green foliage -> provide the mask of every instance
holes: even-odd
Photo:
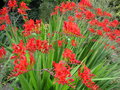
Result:
[[[49,2],[43,2],[40,6],[40,13],[41,13],[40,17],[49,22],[48,24],[42,23],[40,27],[41,34],[37,34],[33,32],[30,36],[27,37],[23,36],[22,31],[23,31],[20,27],[17,31],[13,31],[12,27],[8,26],[6,30],[6,35],[8,36],[8,40],[11,44],[8,46],[4,45],[8,51],[10,56],[9,56],[8,60],[4,65],[3,70],[1,70],[1,72],[8,68],[6,67],[9,66],[11,70],[12,66],[9,65],[15,60],[11,60],[10,57],[13,56],[12,51],[11,53],[12,47],[12,43],[17,44],[22,40],[23,40],[25,44],[26,42],[29,38],[35,38],[48,41],[50,45],[52,45],[53,49],[48,52],[50,53],[43,53],[38,50],[37,49],[35,53],[34,51],[34,55],[36,62],[32,70],[16,77],[11,78],[9,79],[14,81],[12,83],[11,81],[11,86],[16,90],[73,90],[70,86],[64,85],[62,85],[55,83],[54,78],[55,77],[50,74],[55,72],[52,72],[53,68],[52,62],[54,61],[58,63],[61,60],[65,60],[62,56],[62,54],[65,48],[68,48],[72,50],[76,55],[76,59],[80,61],[84,64],[91,69],[91,73],[95,74],[94,78],[92,80],[98,85],[99,85],[100,89],[105,90],[119,89],[119,87],[120,83],[115,80],[120,79],[120,72],[118,72],[120,67],[120,61],[116,59],[117,57],[111,54],[115,53],[115,51],[109,48],[104,48],[105,44],[103,43],[110,43],[110,45],[114,45],[115,43],[110,41],[108,38],[106,38],[96,35],[93,34],[88,31],[89,24],[83,20],[76,19],[75,21],[78,25],[80,29],[80,30],[84,37],[79,37],[72,35],[66,35],[63,31],[63,22],[67,20],[66,18],[74,13],[68,12],[67,14],[61,15],[60,14],[53,16],[49,17],[48,15],[49,13],[49,16],[52,11],[51,9],[54,7],[55,3]],[[84,65],[80,64],[81,65],[77,65],[73,64],[74,65],[70,65],[73,69],[71,70],[72,78],[76,79],[75,80],[74,83],[76,83],[76,87],[75,90],[89,90],[78,78],[77,72],[78,68],[82,68]],[[58,46],[57,41],[63,39],[68,43],[66,44],[65,44],[61,47]],[[79,44],[75,47],[73,47],[70,43],[71,40],[76,40]],[[30,57],[28,53],[24,54],[29,62],[30,58]],[[107,10],[111,10],[107,8],[108,4],[103,9],[109,11]],[[48,38],[47,33],[54,34],[52,37],[51,34]],[[97,6],[102,8],[103,2],[101,2],[102,5]],[[91,40],[95,39],[98,41],[93,41]],[[112,58],[107,58],[111,55]],[[14,22],[13,26],[16,26]],[[32,17],[34,18],[35,13]],[[6,80],[5,85],[8,81]],[[93,4],[96,5],[97,2]],[[2,33],[1,36],[3,38]],[[54,33],[57,32],[59,33]]]
[[[45,1],[44,2],[40,4],[39,9],[39,13],[40,11],[39,16],[43,21],[47,21],[47,23],[50,17],[50,13],[52,12],[54,7],[55,7],[56,3],[55,2],[51,2],[47,1],[49,2]]]

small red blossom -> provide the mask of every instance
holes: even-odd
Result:
[[[6,55],[6,51],[4,47],[1,47],[0,50],[0,58],[2,58]]]
[[[111,29],[107,27],[103,27],[103,31],[108,32],[112,31],[111,30]]]
[[[20,8],[23,10],[30,10],[30,9],[26,4],[26,3],[22,1],[20,4]]]
[[[57,42],[59,47],[61,47],[63,45],[63,41],[65,40],[58,40]]]
[[[106,25],[109,24],[109,19],[105,19],[101,22]]]
[[[64,20],[63,31],[63,32],[71,35],[81,36],[82,34],[81,35],[80,30],[78,26],[75,22],[71,22],[67,21],[69,22],[65,21]]]
[[[82,0],[78,3],[80,7],[92,7],[92,5],[90,1],[88,0]]]
[[[70,2],[66,1],[68,2],[63,2],[59,5],[61,6],[57,6],[54,8],[54,12],[51,13],[51,16],[54,15],[58,14],[58,10],[59,11],[63,14],[64,14],[68,11],[74,10],[76,6],[77,5],[73,2]]]
[[[75,47],[77,46],[77,42],[75,40],[71,40],[71,45]]]
[[[26,11],[19,8],[18,9],[18,13],[20,13],[22,15],[27,15],[27,12]]]
[[[88,23],[93,26],[96,25],[98,25],[99,21],[96,19],[92,19],[94,20],[90,20]]]
[[[120,38],[117,38],[115,41],[118,43],[120,43]]]
[[[96,83],[92,81],[92,77],[96,75],[92,74],[91,75],[91,71],[88,67],[84,66],[84,69],[82,73],[81,69],[78,69],[78,75],[80,79],[81,79],[83,84],[84,84],[89,88],[92,90],[98,90],[99,88],[99,86],[95,84]]]
[[[68,19],[70,21],[74,21],[75,20],[73,16],[69,16]]]
[[[112,49],[116,49],[117,48],[113,45],[109,47]]]
[[[102,30],[96,30],[97,34],[101,36],[103,35],[103,34]]]
[[[108,24],[108,26],[115,27],[117,27],[119,25],[119,21],[118,20],[114,20]]]
[[[53,12],[50,14],[51,16],[56,15],[59,13],[56,11],[54,12]]]
[[[74,64],[74,63],[79,64],[81,62],[77,60],[76,61],[76,57],[75,53],[71,52],[73,51],[71,50],[67,48],[66,48],[63,53],[63,55],[62,53],[63,58],[67,58],[70,62]]]
[[[49,51],[52,47],[52,45],[49,45],[48,41],[44,40],[43,41],[38,39],[37,41],[36,39],[36,49],[42,52],[43,53],[48,53]]]
[[[9,0],[8,3],[8,7],[13,8],[17,7],[18,5],[17,6],[17,1],[15,0]]]
[[[65,63],[64,61],[61,61],[58,63],[53,62],[53,65],[55,73],[54,78],[55,76],[56,81],[54,81],[59,83],[57,84],[62,84],[63,85],[67,84],[67,85],[71,86],[71,83],[75,80],[71,79],[71,75],[70,70],[71,70],[70,66]]]
[[[10,16],[8,15],[7,14],[4,18],[5,20],[6,25],[7,24],[11,24]]]
[[[109,13],[105,11],[103,13],[104,16],[112,17],[112,14]]]
[[[16,59],[13,64],[14,64],[14,68],[12,72],[9,77],[15,77],[19,75],[27,72],[29,70],[27,69],[29,64],[28,65],[27,58],[26,57],[22,55],[22,56],[19,57],[21,58]]]
[[[29,55],[29,57],[27,57],[24,55],[20,55],[19,58],[17,58],[15,59],[13,65],[14,63],[14,68],[12,72],[9,76],[9,79],[11,77],[15,77],[21,74],[23,74],[27,72],[32,69],[34,64],[35,64],[35,60],[33,54],[34,53],[28,53]]]
[[[97,32],[92,28],[87,29],[92,33],[93,33]]]
[[[24,27],[24,31],[22,33],[25,35],[23,36],[28,36],[32,34],[30,33],[35,33],[39,34],[40,33],[40,29],[39,31],[41,24],[42,21],[41,20],[37,20],[35,21],[31,19],[29,20],[27,20],[23,26]]]
[[[87,10],[83,13],[85,14],[85,18],[88,19],[94,19],[95,17],[95,13],[94,15],[91,11]]]
[[[101,8],[96,8],[95,11],[96,9],[96,14],[100,16],[104,15],[103,14],[103,12]]]
[[[13,59],[22,55],[25,55],[26,54],[25,50],[26,52],[26,47],[24,45],[23,41],[21,40],[19,44],[13,44],[13,48],[12,46],[13,52],[11,52],[15,54],[15,56],[12,56],[11,59]]]
[[[27,4],[22,1],[20,4],[20,7],[18,9],[18,13],[19,13],[24,16],[23,17],[23,19],[27,19],[25,18],[26,16],[23,15],[28,15],[27,14],[26,10],[30,10],[31,9],[27,6],[25,5]]]
[[[76,18],[81,19],[82,19],[83,15],[84,14],[80,12],[76,12],[75,15]]]
[[[65,2],[62,2],[60,7],[60,11],[61,13],[65,13],[65,12],[73,10],[76,6],[77,5],[73,2],[67,2],[69,1]]]
[[[26,47],[27,50],[31,52],[35,52],[36,50],[36,39],[34,38],[30,38],[32,39],[27,40]]]
[[[0,31],[3,30],[5,30],[6,26],[7,25],[1,25],[0,27]]]
[[[0,9],[0,15],[2,16],[3,14],[3,16],[7,14],[8,14],[9,11],[7,7],[2,7],[4,8]]]

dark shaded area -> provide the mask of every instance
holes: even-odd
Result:
[[[39,8],[40,4],[44,2],[41,0],[32,0],[29,5],[30,8]]]
[[[2,8],[5,4],[6,3],[2,0],[0,0],[0,9],[2,9]]]

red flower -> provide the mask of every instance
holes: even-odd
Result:
[[[30,10],[30,8],[25,5],[27,4],[22,1],[20,4],[20,8],[18,8],[18,13],[20,13],[22,15],[27,15],[27,14],[26,10]],[[23,18],[25,19],[24,16]]]
[[[14,63],[14,68],[11,74],[10,73],[10,77],[18,76],[19,75],[27,72],[29,70],[27,69],[29,64],[28,65],[27,58],[26,57],[22,55],[21,57],[20,55],[20,58],[15,60]]]
[[[82,83],[86,85],[86,86],[92,90],[98,90],[99,88],[99,86],[95,84],[96,83],[92,81],[92,76],[93,78],[94,74],[91,74],[91,71],[88,67],[84,66],[84,68],[83,73],[79,68],[78,71],[78,75],[80,78],[81,80],[82,78]]]
[[[25,50],[26,52],[26,49],[22,40],[21,40],[19,44],[13,44],[13,48],[12,46],[13,50],[13,52],[11,52],[15,54],[15,56],[10,57],[13,59],[22,55],[25,55],[26,54]]]
[[[67,58],[70,62],[74,64],[74,63],[78,63],[77,64],[81,62],[77,60],[76,61],[76,57],[75,53],[71,52],[73,51],[71,50],[67,48],[66,48],[63,53],[63,55],[62,53],[63,58]]]
[[[3,30],[5,30],[6,26],[7,25],[1,25],[0,27],[0,31]]]
[[[58,40],[57,42],[59,47],[61,47],[63,43],[64,40]]]
[[[106,32],[110,32],[111,30],[111,29],[107,27],[103,27],[103,30]]]
[[[92,28],[87,29],[92,33],[93,33],[97,32]]]
[[[75,40],[71,40],[71,45],[75,47],[77,46],[77,42]]]
[[[113,45],[109,47],[112,49],[116,49],[117,48]]]
[[[54,12],[51,13],[51,15],[55,15],[59,13],[58,12],[59,10],[62,14],[68,11],[69,11],[73,10],[76,6],[77,5],[73,2],[70,2],[66,1],[68,2],[63,2],[59,5],[61,6],[57,6],[54,8]]]
[[[116,41],[118,43],[120,43],[120,38],[117,38]]]
[[[91,25],[98,25],[99,21],[96,19],[92,19],[94,20],[90,20],[88,23]]]
[[[118,20],[114,20],[108,24],[109,26],[114,27],[118,26],[119,25],[119,21]]]
[[[105,19],[101,22],[104,23],[105,25],[109,24],[109,19]]]
[[[95,11],[96,9],[96,14],[100,16],[104,15],[103,14],[103,12],[101,8],[96,8]]]
[[[81,19],[82,19],[83,15],[84,14],[80,12],[76,12],[75,14],[76,18]]]
[[[92,5],[90,1],[88,0],[82,0],[78,3],[80,7],[92,7]]]
[[[11,21],[9,15],[7,15],[3,18],[5,18],[5,22],[8,24],[11,24]]]
[[[84,12],[86,20],[87,19],[94,19],[95,18],[95,14],[94,14],[90,11],[88,10]]]
[[[0,52],[0,58],[4,58],[2,57],[6,55],[6,51],[4,47],[1,47]]]
[[[0,9],[0,15],[4,15],[3,16],[7,14],[8,14],[9,11],[7,7],[2,7],[4,8]]]
[[[26,21],[24,25],[23,24],[24,30],[23,32],[24,36],[28,36],[32,34],[30,33],[35,33],[39,34],[40,33],[40,29],[39,31],[41,24],[42,21],[40,20],[36,20],[36,23],[34,20],[30,19],[31,20]]]
[[[32,38],[28,40],[26,44],[26,49],[32,52],[35,52],[36,50],[36,39],[34,38]]]
[[[18,13],[22,14],[23,15],[27,15],[27,12],[26,11],[19,8],[18,9]]]
[[[103,32],[100,30],[96,30],[97,34],[101,36],[103,35]]]
[[[48,53],[48,52],[52,47],[52,45],[50,45],[49,46],[48,41],[44,40],[45,41],[40,40],[36,40],[36,49],[42,52],[43,53]]]
[[[26,7],[26,3],[22,1],[20,4],[20,8],[23,10],[30,10],[30,9],[27,5]]]
[[[8,3],[8,7],[13,8],[14,8],[18,6],[16,0],[9,0]]]
[[[69,79],[71,78],[70,68],[71,69],[69,65],[68,65],[62,61],[61,61],[58,63],[53,62],[54,72],[55,70],[55,76],[54,76],[56,79],[56,83],[57,81],[59,85],[60,84],[65,85],[63,84],[71,85],[69,84],[75,80],[71,79],[73,80]]]
[[[60,12],[63,13],[67,12],[68,11],[73,10],[76,6],[77,5],[73,2],[67,2],[69,1],[65,2],[62,2],[60,8]]]
[[[103,13],[104,16],[112,17],[113,16],[109,13],[105,11]]]
[[[74,21],[75,20],[73,16],[69,16],[68,19],[70,21]]]
[[[72,35],[81,36],[80,30],[78,26],[75,22],[70,22],[64,21],[63,30],[64,33]]]

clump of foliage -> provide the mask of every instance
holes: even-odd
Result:
[[[27,13],[30,9],[25,2],[21,2],[17,4],[16,0],[9,0],[13,3],[8,3],[8,7],[3,7],[5,8],[0,9],[1,20],[0,21],[0,30],[5,32],[5,33],[8,38],[9,42],[9,46],[0,43],[1,46],[0,51],[0,57],[1,59],[5,58],[8,53],[8,60],[5,64],[5,67],[10,64],[9,70],[11,72],[1,79],[7,81],[4,84],[10,83],[13,88],[19,90],[17,89],[24,90],[44,90],[42,89],[49,90],[74,90],[72,89],[81,90],[97,90],[104,89],[108,90],[115,89],[119,89],[119,83],[115,80],[120,78],[120,72],[118,72],[120,67],[120,61],[118,60],[113,61],[107,57],[110,55],[114,57],[114,51],[118,49],[117,45],[120,43],[120,31],[117,27],[120,25],[119,21],[113,18],[112,14],[99,7],[95,8],[89,0],[82,0],[78,3],[68,1],[60,3],[60,5],[55,6],[54,11],[50,15],[49,21],[46,25],[41,19],[37,20],[30,19]],[[10,18],[9,11],[17,12],[22,18],[24,23],[21,27],[17,27],[16,23],[16,19]],[[13,82],[7,82],[11,80]],[[12,14],[14,18],[14,14]]]

